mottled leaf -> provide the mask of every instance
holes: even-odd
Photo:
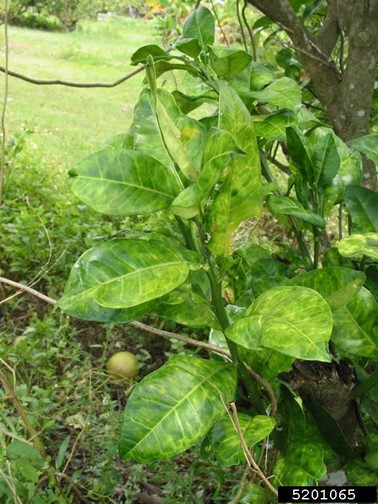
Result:
[[[378,261],[378,233],[366,233],[364,234],[354,234],[347,237],[341,240],[339,244],[339,251],[342,256],[347,257],[352,257],[356,255],[365,255],[371,257],[377,261]]]
[[[359,233],[378,232],[378,193],[367,188],[361,187],[347,187],[345,194],[345,203],[352,222],[352,233]]]
[[[281,429],[279,436],[276,437],[277,444],[282,454],[279,459],[273,470],[273,474],[275,474],[280,485],[296,485],[301,486],[316,485],[318,479],[324,476],[327,468],[324,462],[324,443],[315,424],[312,420],[298,404],[288,391],[282,389],[283,399],[280,404],[279,410]]]
[[[319,292],[324,299],[328,302],[332,309],[335,309],[345,305],[352,300],[362,287],[366,278],[365,274],[360,271],[356,271],[349,268],[335,267],[327,267],[315,270],[299,274],[290,280],[290,284],[310,288]]]
[[[234,158],[228,167],[228,171],[223,175],[223,182],[210,208],[209,223],[209,230],[211,237],[209,244],[211,251],[217,255],[230,255],[232,251],[232,234],[243,221],[254,216],[260,215],[262,210],[262,201],[261,178],[260,158],[252,120],[248,110],[236,92],[225,83],[220,83],[219,128],[232,134],[238,146],[247,155]]]
[[[232,420],[229,416],[225,416],[215,424],[213,429],[212,440],[215,456],[222,466],[228,467],[234,465],[242,465],[246,460],[240,440],[234,424]],[[244,413],[239,413],[238,418],[242,434],[248,448],[250,449],[255,445],[267,437],[271,433],[274,428],[276,423],[274,418],[262,415],[252,417]]]
[[[156,117],[151,102],[152,98],[150,90],[144,90],[141,94],[139,100],[134,109],[134,117],[133,122],[127,134],[128,138],[127,147],[130,150],[135,150],[142,152],[155,159],[171,170],[174,175],[174,169],[170,158],[161,137]]]
[[[286,108],[292,110],[296,110],[301,103],[301,90],[299,85],[293,80],[286,77],[280,79],[273,82],[260,91],[252,91],[248,94],[253,98],[281,108]]]
[[[186,188],[177,196],[172,205],[171,209],[175,214],[185,218],[191,218],[198,214],[201,208],[201,205],[206,199],[218,181],[221,174],[231,160],[238,152],[242,154],[235,142],[234,137],[226,131],[221,131],[214,129],[210,134],[205,147],[203,159],[203,166],[201,171],[194,184]]]
[[[334,328],[332,336],[332,341],[345,353],[378,360],[378,304],[373,295],[367,289],[362,288],[354,298],[345,306],[334,311]]]
[[[108,308],[130,308],[160,297],[169,292],[184,282],[188,276],[190,264],[185,257],[185,250],[168,248],[162,242],[133,239],[117,239],[105,242],[89,250],[81,256],[74,266],[64,294],[59,303],[60,307],[65,311],[80,310],[85,310],[85,306],[93,300],[102,306]]]
[[[201,165],[203,150],[206,140],[206,133],[205,129],[201,123],[182,114],[177,106],[173,96],[165,90],[159,90],[156,99],[156,109],[160,131],[170,155],[177,164],[184,175],[191,181],[195,181]]]
[[[79,163],[69,172],[71,176],[70,185],[71,191],[82,201],[100,213],[112,215],[136,215],[147,214],[168,208],[172,203],[179,190],[176,180],[171,174],[166,167],[151,157],[137,151],[118,150],[109,148],[93,154]]]
[[[328,352],[328,343],[332,330],[332,314],[329,306],[323,298],[314,290],[302,287],[292,286],[283,286],[270,289],[261,295],[257,299],[246,312],[246,317],[237,321],[228,328],[226,333],[229,338],[239,345],[248,349],[257,350],[262,347],[276,350],[282,353],[299,359],[329,362],[331,358]]]
[[[145,462],[170,458],[188,449],[205,435],[215,422],[226,413],[227,403],[235,398],[237,376],[235,367],[224,363],[185,356],[176,356],[158,370],[144,378],[134,389],[127,403],[124,416],[119,447],[120,456],[124,459]]]
[[[288,114],[280,112],[280,113],[271,114],[267,116],[261,116],[259,115],[254,117],[254,124],[255,130],[257,137],[261,137],[268,141],[286,141],[286,129],[289,118]]]

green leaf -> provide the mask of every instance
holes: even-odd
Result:
[[[153,240],[149,241],[134,239],[115,239],[101,244],[85,252],[74,266],[64,295],[58,303],[64,311],[81,310],[85,311],[88,301],[93,300],[106,308],[130,308],[160,297],[169,292],[184,282],[188,275],[190,266],[195,266],[189,263],[180,249],[167,248],[164,243]]]
[[[186,188],[177,196],[172,205],[171,209],[175,214],[185,218],[191,218],[198,214],[201,208],[201,205],[207,198],[217,182],[222,172],[227,166],[230,161],[240,150],[236,144],[234,138],[229,132],[213,129],[210,133],[204,152],[203,163],[203,167],[194,184]]]
[[[364,154],[376,164],[378,165],[378,134],[374,133],[376,134],[371,134],[356,138],[351,141],[350,144],[353,148]]]
[[[197,58],[201,51],[201,46],[198,39],[196,38],[186,38],[184,39],[178,40],[175,45],[176,48],[182,53],[194,58]]]
[[[245,461],[245,455],[239,437],[232,419],[228,416],[226,416],[215,424],[213,430],[212,441],[216,457],[222,466],[228,467],[234,465],[242,465]],[[249,449],[267,437],[271,433],[274,428],[276,423],[274,418],[262,415],[252,417],[244,413],[239,413],[238,418],[242,434],[247,446]]]
[[[131,64],[134,65],[142,64],[146,64],[148,56],[152,57],[154,61],[164,60],[168,60],[172,59],[172,55],[166,52],[164,49],[157,45],[147,45],[140,48],[132,55],[131,60]]]
[[[214,44],[215,28],[215,22],[211,11],[204,7],[201,6],[193,11],[185,23],[183,30],[183,39],[197,39],[202,49],[206,50],[207,46]]]
[[[377,261],[378,261],[378,233],[367,233],[363,234],[354,234],[347,237],[341,240],[338,247],[341,255],[345,257],[352,257],[358,255],[365,255],[371,257]]]
[[[345,194],[345,203],[352,221],[352,233],[359,233],[378,232],[378,193],[372,190],[362,187],[347,187]]]
[[[259,91],[273,81],[275,76],[274,72],[268,67],[260,63],[252,62],[251,66],[250,83],[250,89],[254,91]]]
[[[210,59],[211,67],[218,76],[222,78],[228,79],[240,73],[250,64],[252,57],[244,51],[239,49],[213,47],[210,52]]]
[[[299,274],[290,280],[290,284],[310,288],[317,291],[328,303],[332,309],[336,309],[345,305],[351,301],[359,291],[363,285],[366,278],[365,274],[360,271],[356,271],[349,268],[335,267],[327,267],[323,268]]]
[[[352,459],[356,454],[353,450],[352,446],[348,443],[344,433],[335,419],[329,412],[328,410],[322,407],[319,403],[320,402],[309,395],[305,399],[306,407],[310,410],[323,438],[337,455],[343,460],[348,461]],[[340,411],[345,411],[345,405],[343,404]]]
[[[292,286],[284,286],[270,289],[257,298],[246,313],[246,318],[237,321],[227,329],[226,334],[232,341],[248,349],[257,350],[261,347],[274,349],[286,355],[305,360],[317,360],[330,363],[331,358],[328,352],[328,343],[332,330],[332,314],[330,308],[324,299],[314,290],[302,287]]]
[[[36,468],[42,468],[44,465],[44,461],[35,446],[21,441],[16,440],[12,440],[10,444],[6,447],[6,455],[8,459],[13,460],[21,459],[25,459]]]
[[[303,443],[297,442],[292,444],[289,455],[280,458],[274,469],[274,473],[281,485],[288,486],[310,486],[315,485],[317,480],[324,476],[326,472],[326,467],[323,461],[324,454],[321,445],[311,442]]]
[[[286,129],[289,118],[288,114],[285,112],[280,112],[264,116],[257,116],[253,117],[255,130],[257,137],[263,137],[264,140],[271,141],[286,141]]]
[[[299,486],[316,485],[317,481],[326,473],[326,466],[324,463],[324,442],[321,438],[318,430],[311,418],[307,416],[305,412],[287,390],[282,389],[282,399],[279,406],[279,410],[281,429],[280,433],[276,437],[276,442],[282,454],[273,470],[273,471],[280,485],[295,486]]]
[[[235,366],[222,363],[185,356],[177,356],[162,367],[142,380],[134,389],[127,403],[124,416],[119,448],[120,456],[126,460],[134,460],[141,463],[170,458],[188,449],[205,435],[212,426],[227,411],[227,403],[235,398],[237,377]]]
[[[311,159],[314,171],[314,182],[321,186],[329,185],[337,174],[340,166],[340,158],[334,136],[333,132],[329,132],[329,128],[315,128],[311,133],[308,139],[311,153]]]
[[[59,449],[58,454],[55,461],[55,468],[58,470],[62,467],[64,459],[65,459],[68,448],[70,444],[71,437],[69,434],[63,441],[60,446]]]
[[[243,157],[236,157],[229,164],[227,172],[223,175],[223,182],[210,208],[209,223],[209,231],[211,235],[209,247],[212,252],[217,255],[228,255],[232,253],[232,233],[236,230],[240,223],[249,218],[260,215],[262,210],[262,200],[261,177],[260,158],[252,120],[248,110],[236,92],[225,83],[220,82],[219,129],[227,131],[232,134],[239,148],[247,154]]]
[[[156,117],[153,111],[152,102],[152,93],[148,90],[144,90],[141,94],[139,100],[134,109],[134,120],[127,134],[128,138],[132,137],[132,141],[128,143],[127,148],[130,150],[135,150],[142,152],[158,161],[171,170],[171,174],[175,174],[172,163],[162,139]]]
[[[203,150],[206,140],[206,132],[204,126],[199,122],[182,114],[176,104],[174,97],[168,92],[163,90],[159,90],[156,99],[156,109],[160,131],[170,155],[177,164],[184,175],[190,180],[194,182],[200,170]]]
[[[214,92],[209,91],[208,93],[195,96],[187,95],[178,90],[174,90],[172,93],[178,106],[182,113],[187,114],[193,110],[194,110],[203,104],[208,102],[212,103],[216,103],[217,99]]]
[[[354,299],[345,306],[334,311],[334,328],[332,336],[332,341],[345,353],[378,360],[378,304],[374,297],[368,290],[363,287],[354,298]]]
[[[166,167],[151,157],[137,151],[117,150],[109,148],[93,154],[76,165],[71,175],[70,186],[72,192],[86,204],[101,213],[112,215],[136,215],[147,214],[168,208],[172,203],[179,190],[176,180]]]
[[[162,300],[155,311],[159,316],[185,326],[197,328],[210,327],[217,327],[218,323],[206,299],[199,295],[196,295],[191,289],[191,285],[184,284],[167,295]]]
[[[295,127],[289,126],[286,130],[287,140],[287,144],[290,155],[293,162],[295,166],[298,170],[302,176],[304,178],[310,181],[313,181],[313,168],[306,137],[297,129]]]
[[[238,347],[238,352],[242,360],[247,364],[255,371],[264,378],[269,381],[273,380],[280,373],[284,371],[288,371],[294,361],[294,357],[289,356],[277,351],[269,349],[260,349],[256,351],[247,350],[242,347]]]
[[[275,215],[290,215],[295,217],[298,219],[321,228],[325,228],[326,223],[324,219],[320,215],[313,212],[304,208],[299,202],[289,197],[283,196],[273,195],[269,195],[267,199],[268,206],[270,211]]]
[[[356,485],[365,486],[376,486],[377,480],[377,472],[375,469],[371,469],[368,465],[359,460],[355,460],[348,464],[345,470],[347,476],[350,481]]]
[[[300,86],[293,80],[286,77],[280,79],[275,81],[260,91],[251,91],[248,95],[259,101],[263,101],[281,108],[285,108],[291,110],[296,110],[301,103],[302,98]]]
[[[341,162],[339,170],[337,174],[329,185],[325,186],[324,191],[324,204],[325,214],[328,214],[335,204],[342,202],[345,196],[345,191],[348,186],[356,186],[360,184],[362,177],[362,162],[360,154],[348,148],[346,144],[341,141],[338,137],[334,137],[337,147]]]

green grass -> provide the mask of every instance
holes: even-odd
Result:
[[[59,166],[65,168],[97,149],[105,139],[124,131],[131,122],[133,108],[141,89],[142,75],[138,75],[115,88],[105,88],[83,89],[60,86],[38,86],[10,77],[9,82],[10,87],[7,108],[7,129],[9,138],[24,124],[35,132],[30,139],[41,152],[44,157]],[[130,65],[130,56],[141,45],[158,42],[152,25],[148,21],[117,18],[102,22],[83,22],[77,31],[69,33],[54,33],[13,27],[9,27],[9,68],[15,71],[37,79],[58,79],[79,82],[113,82],[134,69]],[[4,59],[4,47],[1,46],[2,62]],[[4,92],[0,88],[1,98]]]

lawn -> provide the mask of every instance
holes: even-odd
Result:
[[[7,127],[9,139],[23,124],[35,132],[30,139],[46,159],[64,168],[92,152],[107,138],[125,130],[131,121],[133,105],[136,101],[141,88],[142,76],[138,75],[115,88],[101,88],[81,89],[57,85],[47,86],[35,85],[10,77],[7,110]],[[82,23],[77,31],[69,33],[56,33],[12,27],[9,28],[9,69],[36,79],[57,79],[76,82],[103,82],[112,83],[134,69],[130,64],[130,56],[141,45],[158,42],[157,34],[150,21],[132,19],[110,18],[105,21],[96,23],[87,21]],[[4,58],[4,47],[2,46],[2,59]]]

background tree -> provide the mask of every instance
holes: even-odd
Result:
[[[349,0],[332,0],[317,2],[281,0],[248,0],[248,3],[258,9],[287,33],[311,81],[311,90],[322,105],[337,135],[346,141],[369,133],[369,122],[372,110],[378,51],[378,0],[363,0],[356,2]],[[364,185],[375,188],[377,184],[376,170],[374,164],[365,161]],[[307,13],[313,13],[316,9],[316,16]]]

